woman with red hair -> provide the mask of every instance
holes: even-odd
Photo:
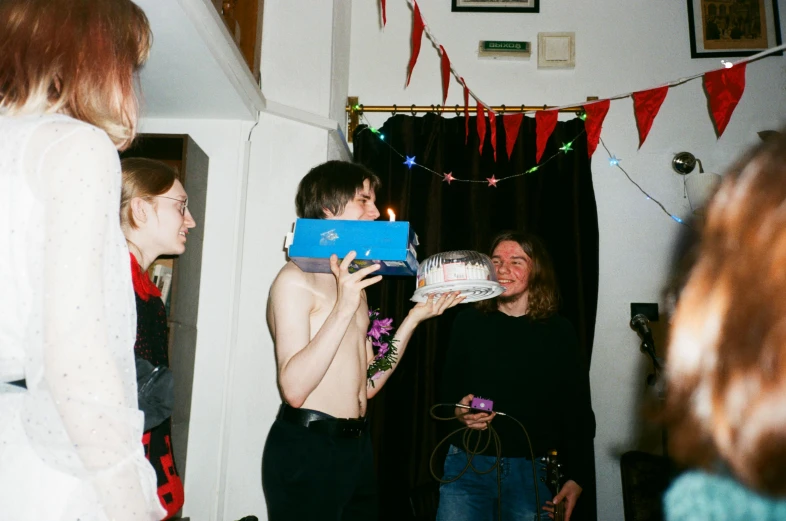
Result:
[[[121,183],[118,149],[125,149],[135,136],[138,115],[134,88],[135,74],[148,56],[151,39],[149,24],[143,11],[129,0],[1,0],[0,5],[0,281],[0,415],[0,517],[13,520],[118,521],[159,520],[165,515],[156,495],[156,476],[141,446],[143,419],[138,407],[133,350],[136,320],[127,248],[118,217]]]
[[[671,521],[706,520],[786,520],[786,296],[786,136],[781,135],[764,143],[728,173],[710,203],[694,263],[676,308],[667,355],[668,383],[666,418],[670,427],[669,450],[676,462],[699,469],[683,473],[671,487],[665,498],[666,517]]]

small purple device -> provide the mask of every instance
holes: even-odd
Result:
[[[492,413],[493,411],[493,401],[489,399],[486,399],[478,397],[474,397],[470,404],[470,408],[474,410]]]

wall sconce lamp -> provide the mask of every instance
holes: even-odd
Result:
[[[709,198],[714,192],[721,179],[720,175],[713,173],[705,173],[701,161],[689,152],[680,152],[674,156],[672,163],[672,167],[674,171],[683,176],[684,189],[684,193],[694,214],[702,214],[704,206]],[[699,172],[691,174],[694,170],[697,163],[699,167]]]

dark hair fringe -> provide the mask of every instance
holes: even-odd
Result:
[[[380,184],[380,180],[371,170],[359,164],[344,161],[332,160],[319,165],[311,169],[307,175],[300,181],[296,196],[296,213],[299,218],[320,219],[325,218],[325,209],[329,210],[334,216],[342,213],[347,205],[363,187],[364,181],[369,179],[371,189],[376,190]]]

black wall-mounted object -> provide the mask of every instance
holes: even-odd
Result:
[[[659,319],[658,303],[630,303],[631,314],[631,318],[638,314],[642,314],[647,317],[648,320],[652,322],[660,320]]]

